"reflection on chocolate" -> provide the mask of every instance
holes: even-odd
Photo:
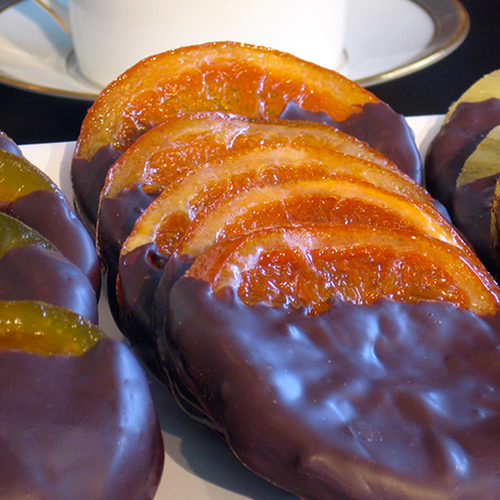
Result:
[[[306,120],[319,122],[334,126],[343,132],[353,136],[367,143],[374,149],[380,152],[416,181],[421,184],[423,180],[422,165],[419,153],[413,137],[412,132],[403,116],[393,111],[391,107],[382,102],[374,103],[366,103],[361,109],[359,113],[354,113],[342,122],[337,122],[325,113],[317,113],[302,109],[296,103],[292,102],[287,105],[280,118],[292,120]]]
[[[46,357],[20,352],[0,352],[0,500],[7,500],[31,498],[85,500],[148,500],[153,498],[160,480],[164,457],[161,435],[147,380],[136,358],[123,343],[104,338],[85,354],[77,357],[52,356]]]
[[[492,99],[473,103],[465,102],[459,103],[449,120],[443,126],[431,144],[425,163],[426,177],[426,185],[432,195],[439,200],[451,211],[453,202],[452,198],[460,172],[466,160],[490,130],[500,123],[500,99]]]
[[[492,250],[491,223],[492,214],[491,211],[496,184],[499,174],[489,176],[461,186],[456,189],[453,195],[453,204],[454,224],[464,235],[473,247],[484,264],[493,274],[495,270],[495,261]]]
[[[76,158],[72,160],[71,171],[71,177],[75,200],[75,204],[77,211],[92,233],[95,231],[100,194],[105,182],[108,170],[123,152],[115,151],[111,145],[100,149],[88,163],[86,160]]]
[[[426,302],[409,305],[385,299],[367,307],[336,302],[325,314],[310,318],[300,311],[243,305],[228,288],[217,298],[213,296],[207,283],[184,277],[173,288],[170,298],[170,332],[167,338],[180,378],[204,408],[240,459],[253,471],[304,499],[312,500],[389,498],[393,500],[418,500],[434,498],[453,500],[495,500],[500,498],[500,476],[497,469],[500,452],[500,366],[498,362],[500,317],[480,317],[446,303]]]
[[[19,220],[37,231],[46,238],[69,260],[79,267],[92,283],[97,294],[100,290],[100,265],[93,241],[88,232],[72,210],[63,196],[58,193],[46,190],[37,190],[18,198],[6,207],[5,213]]]
[[[98,316],[96,295],[91,284],[82,271],[58,252],[49,250],[33,245],[26,245],[12,248],[6,252],[0,260],[0,300],[34,300],[44,302],[69,309],[97,324]]]

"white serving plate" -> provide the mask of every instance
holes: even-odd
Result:
[[[349,0],[345,43],[346,63],[339,71],[364,86],[392,80],[424,68],[440,60],[460,45],[468,33],[470,20],[466,11],[459,0]],[[89,82],[79,74],[74,61],[71,39],[52,18],[31,0],[23,0],[16,4],[0,11],[0,82],[25,89],[56,96],[93,101],[102,89]]]

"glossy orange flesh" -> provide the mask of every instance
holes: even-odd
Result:
[[[114,164],[109,171],[102,196],[110,198],[116,197],[122,190],[136,184],[146,185],[153,189],[163,188],[194,172],[208,162],[223,158],[245,150],[249,150],[268,145],[289,145],[306,146],[321,149],[336,150],[371,162],[404,175],[395,165],[365,143],[330,126],[313,122],[289,121],[274,120],[270,121],[260,120],[219,113],[188,113],[173,117],[142,135]],[[415,190],[424,191],[419,187],[415,186]],[[408,182],[414,182],[407,176]]]
[[[274,307],[304,308],[308,313],[314,315],[325,311],[334,298],[356,304],[370,304],[383,297],[404,302],[415,303],[423,300],[446,301],[479,314],[495,313],[500,307],[500,291],[492,278],[481,268],[475,266],[459,248],[421,234],[406,231],[357,225],[332,225],[328,224],[303,227],[281,227],[257,231],[214,245],[196,260],[186,275],[210,283],[215,294],[227,287],[233,288],[243,302],[249,305],[264,303]]]
[[[123,247],[122,252],[126,253],[141,245],[155,241],[162,252],[168,255],[179,242],[191,222],[199,211],[207,209],[224,198],[260,186],[275,185],[294,180],[326,179],[341,176],[363,181],[388,191],[406,196],[430,207],[432,205],[428,196],[414,183],[389,169],[336,151],[292,145],[287,146],[268,146],[226,158],[222,161],[209,163],[168,188],[144,211]]]
[[[470,250],[457,233],[434,209],[417,201],[352,178],[338,178],[290,182],[257,188],[223,199],[209,209],[201,211],[189,226],[184,236],[175,250],[176,255],[184,260],[191,261],[217,242],[258,229],[289,224],[305,225],[311,223],[325,222],[340,224],[360,224],[418,231],[461,248],[471,255]],[[160,247],[161,252],[169,252],[172,248]]]
[[[335,120],[341,121],[360,109],[366,102],[379,102],[378,98],[357,84],[338,73],[275,50],[232,42],[214,42],[201,45],[180,48],[150,57],[138,63],[113,82],[103,91],[90,109],[84,120],[76,148],[76,157],[90,160],[101,147],[112,145],[115,150],[124,150],[147,130],[180,113],[203,111],[217,111],[258,118],[270,119],[279,117],[288,102],[294,101],[305,109],[317,112],[325,112]]]

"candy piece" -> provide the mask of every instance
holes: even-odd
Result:
[[[118,341],[104,338],[82,355],[37,355],[25,352],[0,352],[0,500],[10,500],[17,498],[71,498],[75,500],[94,500],[153,499],[160,480],[164,456],[160,429],[147,380],[139,363],[128,347]],[[54,323],[44,319],[43,324],[53,328]],[[65,328],[66,332],[72,332],[70,320]],[[59,315],[56,324],[64,318]]]
[[[143,134],[111,167],[101,194],[97,227],[98,250],[107,270],[111,304],[116,302],[113,293],[117,270],[119,253],[137,218],[165,187],[177,182],[212,161],[267,145],[277,145],[304,146],[339,151],[377,164],[409,179],[391,162],[363,142],[345,134],[332,127],[312,122],[269,120],[258,120],[220,113],[201,112],[177,115]],[[428,201],[427,193],[413,181],[416,196]]]
[[[120,308],[118,316],[121,329],[146,358],[154,358],[154,342],[145,332],[152,331],[150,304],[165,264],[197,213],[210,207],[224,198],[255,187],[309,179],[324,179],[343,176],[364,181],[392,192],[399,193],[419,202],[434,212],[432,202],[420,186],[398,172],[336,151],[296,145],[282,146],[270,145],[199,166],[193,173],[175,182],[150,204],[135,225],[134,229],[122,247],[117,284],[117,298]]]
[[[231,287],[214,296],[207,282],[183,276],[171,293],[168,343],[179,377],[239,458],[247,467],[268,480],[304,499],[327,500],[334,498],[419,500],[425,498],[481,500],[498,498],[500,494],[497,461],[500,451],[498,347],[499,316],[481,317],[447,303],[425,302],[410,304],[383,299],[368,307],[336,302],[322,314],[312,317],[288,307],[245,306]]]
[[[98,216],[97,233],[98,247],[102,258],[112,274],[116,274],[117,260],[120,248],[131,231],[136,218],[163,189],[189,175],[211,161],[267,145],[298,145],[339,151],[376,164],[402,174],[398,168],[379,153],[368,147],[365,143],[345,134],[330,126],[312,122],[293,122],[277,120],[258,120],[220,113],[199,112],[177,115],[145,133],[111,166],[102,191]],[[428,199],[428,195],[421,190],[421,198]],[[420,189],[415,183],[415,190]]]
[[[469,88],[450,108],[444,120],[443,126],[430,146],[426,161],[426,186],[433,195],[446,206],[454,223],[471,243],[484,263],[491,272],[495,272],[496,266],[492,248],[496,243],[491,232],[494,185],[499,171],[495,158],[495,151],[499,133],[500,119],[500,93],[498,85],[500,78],[500,71],[496,71],[485,76]]]
[[[180,240],[190,221],[200,209],[205,209],[225,196],[257,186],[272,184],[293,180],[327,178],[337,175],[343,175],[361,179],[371,184],[409,197],[431,206],[432,200],[414,183],[396,173],[382,167],[336,151],[293,145],[289,146],[267,146],[227,158],[219,162],[212,162],[204,165],[188,176],[166,189],[148,208],[141,216],[122,249],[123,255],[142,245],[155,240],[166,256]]]

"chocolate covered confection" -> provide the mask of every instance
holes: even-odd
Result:
[[[499,176],[498,174],[481,178],[456,188],[453,198],[453,222],[457,228],[465,234],[468,240],[475,250],[482,261],[489,270],[494,274],[497,265],[493,250],[493,244],[491,231],[492,217],[492,203],[494,198],[495,188]]]
[[[312,169],[315,163],[319,174],[332,175],[332,168],[326,173],[328,163],[339,165],[339,153],[354,156],[359,162],[357,173],[370,183],[381,174],[386,175],[382,183],[387,187],[398,180],[397,191],[406,194],[410,191],[420,202],[429,203],[428,194],[409,177],[403,176],[397,166],[365,143],[330,126],[295,120],[258,120],[220,113],[182,113],[143,134],[111,167],[101,195],[98,217],[97,235],[99,251],[107,269],[111,303],[115,304],[114,290],[119,252],[137,219],[162,190],[169,191],[173,185],[200,171],[209,170],[224,159],[229,161],[237,155],[259,155],[259,149],[269,148],[270,152],[265,159],[271,170],[281,163],[284,169]],[[168,254],[158,252],[148,246],[144,254],[140,259],[137,252],[127,258],[120,281],[122,309],[126,314],[114,315],[128,338],[145,340],[146,335],[135,336],[134,332],[151,330],[148,319],[154,288],[153,275],[161,275],[160,264],[168,259]],[[292,159],[279,147],[286,147],[302,162],[296,167],[292,163]],[[247,161],[257,164],[265,161],[260,157],[250,157]],[[135,264],[139,264],[140,270],[129,269]],[[352,173],[343,167],[342,172],[346,175]],[[148,264],[152,268],[146,273],[145,268]],[[136,287],[128,282],[133,279]],[[135,272],[141,278],[135,280]],[[361,160],[370,162],[369,167]],[[390,124],[396,120],[386,119]],[[132,308],[133,314],[126,313]]]
[[[96,294],[89,280],[82,270],[63,256],[54,246],[51,242],[31,227],[12,217],[0,212],[0,300],[7,301],[15,301],[24,300],[39,301],[68,309],[86,318],[96,325],[98,319]]]
[[[277,208],[282,210],[265,222],[257,220],[245,226],[245,230],[286,221],[303,223],[307,214],[310,222],[315,220],[351,222],[354,218],[350,210],[339,207],[361,202],[362,192],[370,192],[370,198],[359,212],[369,214],[363,219],[365,223],[371,224],[371,212],[380,209],[383,213],[381,219],[393,221],[398,216],[386,209],[386,204],[404,205],[417,216],[418,222],[408,213],[403,217],[419,224],[421,220],[439,220],[429,198],[418,185],[400,173],[340,152],[301,146],[286,146],[275,144],[237,154],[228,158],[196,165],[189,174],[172,183],[144,212],[123,247],[120,258],[118,283],[121,325],[124,333],[141,351],[154,340],[150,338],[154,329],[151,323],[151,305],[162,270],[177,245],[185,236],[185,231],[198,215],[205,216],[205,209],[215,208],[217,204],[243,193],[256,194],[260,200],[270,198],[263,210],[271,212]],[[308,181],[312,182],[317,181],[309,196],[310,209],[305,208],[308,202],[304,200],[304,211],[294,206],[293,199],[284,201],[273,209],[271,200],[285,198],[285,186],[300,185],[302,190],[293,190],[295,198],[307,192]],[[266,196],[264,186],[279,186],[283,192],[269,192]],[[243,205],[241,212],[258,210],[248,202]],[[390,197],[379,204],[376,200],[382,197]],[[399,219],[398,226],[404,225],[406,221]],[[138,248],[134,240],[141,240]],[[314,209],[315,204],[323,208]],[[447,223],[442,228],[449,228]],[[379,189],[384,188],[384,194]]]
[[[140,362],[124,343],[106,338],[98,328],[97,294],[100,289],[100,266],[92,239],[60,191],[47,176],[21,156],[18,148],[6,148],[15,152],[0,151],[0,182],[2,189],[0,204],[1,237],[0,242],[0,500],[36,498],[98,500],[108,499],[153,500],[163,471],[164,451],[160,427],[147,379]]]
[[[500,99],[493,98],[478,102],[460,102],[449,119],[443,126],[431,144],[426,160],[426,185],[432,195],[442,202],[452,214],[453,198],[457,180],[464,163],[479,143],[487,134],[493,128],[500,123]]]
[[[214,297],[207,282],[185,277],[176,284],[170,297],[170,332],[166,337],[177,374],[245,465],[277,485],[307,500],[371,500],[382,498],[397,500],[440,498],[451,500],[496,500],[500,495],[498,460],[500,453],[500,389],[498,381],[499,315],[481,317],[446,303],[426,302],[407,304],[385,299],[368,307],[336,302],[324,313],[315,317],[291,309],[244,305],[230,288]]]
[[[260,120],[222,113],[205,112],[180,114],[170,118],[163,123],[144,133],[110,168],[101,196],[98,215],[97,240],[105,265],[112,270],[116,268],[119,251],[139,215],[161,191],[212,162],[261,147],[275,145],[286,145],[298,147],[312,147],[326,151],[334,150],[374,163],[383,168],[400,172],[395,164],[363,142],[341,132],[336,128],[310,121]],[[427,195],[422,188],[421,199],[428,199]]]
[[[152,500],[159,484],[164,456],[160,431],[147,380],[140,365],[130,350],[122,342],[104,338],[82,356],[44,356],[22,352],[0,352],[0,500],[10,500],[17,498],[39,498],[85,500]]]
[[[493,273],[498,273],[496,250],[496,236],[492,231],[496,223],[492,219],[492,208],[496,181],[500,170],[493,156],[486,160],[488,153],[495,149],[495,138],[488,137],[500,123],[500,95],[497,91],[499,72],[493,72],[472,85],[451,107],[445,118],[443,125],[430,146],[426,159],[426,185],[432,195],[444,204],[450,213],[452,221],[470,242],[488,269]]]

